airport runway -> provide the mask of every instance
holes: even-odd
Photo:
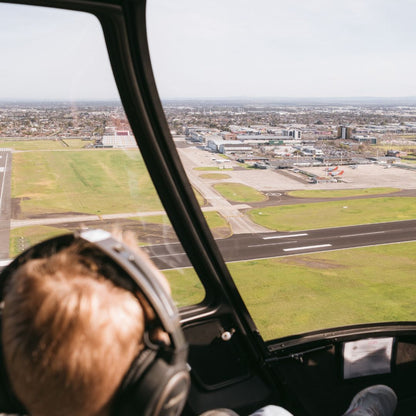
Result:
[[[416,241],[416,220],[361,225],[303,231],[288,233],[240,234],[223,240],[216,240],[226,262],[267,258],[334,250],[411,241]],[[148,246],[144,248],[159,268],[166,269],[190,266],[190,262],[179,243],[172,244]]]
[[[12,154],[10,150],[0,149],[0,259],[9,259],[9,243],[10,229],[11,207],[11,178]]]

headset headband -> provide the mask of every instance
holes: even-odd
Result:
[[[175,354],[186,357],[187,353],[187,346],[181,329],[178,311],[170,296],[160,283],[159,279],[155,274],[154,266],[145,258],[135,253],[125,244],[115,239],[110,232],[99,229],[94,229],[81,232],[77,234],[66,234],[47,240],[32,247],[15,258],[2,272],[2,278],[0,282],[0,292],[1,300],[4,300],[7,283],[11,275],[20,265],[33,258],[42,258],[57,252],[69,245],[78,238],[89,243],[110,258],[124,272],[117,277],[117,281],[107,275],[116,286],[120,286],[134,294],[139,291],[144,295],[160,320],[161,325],[170,337],[172,345],[168,348],[174,350]]]
[[[161,322],[162,326],[171,337],[176,349],[181,345],[185,346],[185,342],[182,331],[180,328],[180,324],[178,311],[171,298],[166,292],[157,276],[155,276],[154,266],[146,259],[138,255],[123,243],[115,239],[109,232],[97,229],[83,232],[78,237],[92,243],[112,259],[116,264],[120,266],[133,281],[137,287],[144,295],[154,309]]]

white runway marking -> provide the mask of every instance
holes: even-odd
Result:
[[[165,254],[155,255],[149,255],[149,258],[153,258],[170,257],[180,255],[186,255],[186,253],[182,252],[178,253]]]
[[[3,172],[3,176],[1,188],[0,199],[0,209],[1,209],[3,201],[4,186],[5,182],[6,174],[6,169],[8,157],[8,153],[6,153],[6,159],[4,165]]]
[[[299,247],[283,249],[283,251],[287,252],[290,251],[303,250],[319,248],[327,247],[331,247],[333,245],[329,244],[322,244],[324,245],[319,245],[309,246]]]
[[[289,238],[294,237],[307,236],[308,234],[306,233],[302,233],[300,234],[283,235],[273,236],[263,237],[264,240],[275,239]]]
[[[343,238],[359,236],[369,235],[378,234],[382,234],[386,232],[384,231],[376,231],[378,232],[373,232],[361,233],[346,235],[339,236],[339,238]]]
[[[249,245],[247,246],[248,248],[255,247],[275,246],[276,245],[293,244],[298,242],[297,240],[293,240],[295,241],[285,242],[273,243],[265,244]]]

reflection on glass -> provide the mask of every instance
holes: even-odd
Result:
[[[148,174],[120,102],[110,67],[101,28],[96,17],[82,13],[31,7],[0,4],[0,38],[8,41],[1,44],[2,56],[0,71],[5,76],[0,78],[0,120],[1,228],[0,255],[3,260],[13,257],[37,242],[61,234],[85,228],[94,228],[132,230],[137,236],[139,242],[161,270],[183,268],[168,272],[175,300],[180,306],[200,302],[204,296],[204,291],[192,268],[188,270],[189,262],[165,213]],[[40,48],[29,47],[36,41]]]
[[[190,180],[198,194],[204,215],[216,215],[207,219],[242,296],[263,337],[270,339],[338,326],[377,322],[414,320],[415,309],[411,294],[416,288],[414,273],[416,262],[416,94],[414,41],[416,29],[411,20],[416,10],[416,4],[407,1],[398,8],[389,1],[367,1],[333,2],[328,0],[287,2],[264,0],[255,3],[246,1],[209,2],[153,0],[148,2],[148,35],[153,68],[168,122]]]

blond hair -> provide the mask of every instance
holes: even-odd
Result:
[[[33,416],[74,415],[81,416],[104,415],[109,413],[112,399],[134,357],[140,352],[144,328],[143,308],[133,294],[115,285],[101,274],[100,266],[90,258],[86,260],[79,246],[74,244],[47,258],[29,260],[15,271],[8,286],[3,315],[3,345],[6,364],[13,388],[17,396]]]

